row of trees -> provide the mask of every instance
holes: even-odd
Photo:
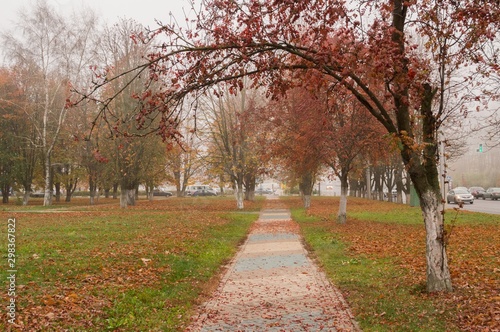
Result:
[[[33,189],[44,188],[44,205],[51,205],[54,194],[57,201],[64,190],[68,202],[78,186],[88,187],[90,191],[90,202],[94,202],[98,188],[102,189],[107,195],[121,188],[121,205],[134,204],[136,190],[141,182],[152,192],[152,188],[166,179],[165,166],[168,158],[161,136],[132,137],[145,132],[135,122],[135,113],[142,105],[134,94],[141,91],[146,78],[129,83],[131,76],[124,75],[122,80],[113,82],[100,96],[106,98],[119,94],[110,107],[112,111],[105,120],[95,120],[99,112],[99,104],[81,99],[94,81],[94,68],[99,64],[118,73],[124,72],[139,65],[152,46],[134,43],[129,37],[143,28],[131,20],[123,20],[111,27],[99,27],[97,18],[91,10],[85,10],[76,15],[66,18],[59,14],[42,0],[19,17],[19,30],[2,34],[9,66],[0,70],[1,153],[0,178],[4,203],[8,201],[10,191],[24,192],[23,204],[27,204]],[[160,119],[151,119],[146,125],[161,123]]]
[[[198,111],[204,115],[206,130],[199,130],[209,146],[208,163],[212,172],[218,173],[220,178],[227,177],[237,190],[238,208],[243,206],[243,190],[247,199],[252,199],[256,179],[263,176],[272,176],[288,183],[290,187],[298,186],[307,209],[311,203],[311,195],[318,177],[326,174],[341,179],[341,199],[338,221],[342,223],[346,221],[348,188],[351,187],[351,194],[382,199],[386,196],[385,189],[395,189],[400,193],[409,193],[409,181],[397,151],[391,139],[383,136],[383,128],[371,120],[364,108],[340,88],[332,99],[331,92],[301,86],[289,91],[286,97],[274,101],[265,97],[261,90],[244,88],[234,96],[219,91],[220,98],[205,98]],[[376,194],[370,195],[372,186]],[[312,81],[305,84],[315,86]]]
[[[431,291],[452,290],[444,238],[443,205],[438,168],[439,134],[453,114],[468,114],[467,101],[498,97],[494,89],[480,95],[483,89],[478,85],[484,77],[498,76],[498,28],[500,12],[497,1],[438,1],[430,0],[408,1],[398,0],[370,1],[305,0],[300,2],[283,0],[267,1],[203,0],[204,6],[192,28],[187,30],[177,26],[163,26],[161,30],[162,48],[148,59],[137,71],[149,70],[152,81],[160,80],[166,88],[159,93],[146,94],[143,100],[156,105],[168,105],[169,113],[189,98],[213,94],[215,85],[226,82],[229,92],[236,94],[244,89],[247,78],[253,88],[263,88],[271,98],[280,99],[303,82],[314,83],[313,90],[325,91],[333,102],[323,109],[332,111],[341,123],[343,105],[355,100],[383,130],[399,152],[405,167],[420,199],[426,232],[427,266],[427,289]],[[167,113],[153,108],[137,113],[139,121],[154,115]],[[96,94],[115,79],[110,71],[96,86]],[[175,133],[159,128],[164,137],[175,137]],[[345,165],[337,158],[341,179]],[[350,161],[348,154],[338,153],[342,160]],[[104,104],[103,117],[109,112]],[[350,97],[343,102],[343,93]],[[318,76],[317,82],[308,77]]]

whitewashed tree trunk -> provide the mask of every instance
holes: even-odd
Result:
[[[235,193],[237,204],[237,208],[240,209],[240,210],[244,208],[244,196],[242,183],[240,183],[236,186]]]
[[[366,169],[366,191],[367,199],[372,199],[371,181],[371,175],[369,163]]]
[[[125,188],[121,188],[120,193],[120,207],[124,209],[125,207],[126,209],[128,205],[128,201],[127,196],[128,196],[127,191]]]
[[[311,196],[313,191],[313,187],[315,182],[315,172],[313,171],[306,171],[300,176],[299,185],[299,190],[300,190],[304,206],[305,210],[306,209],[310,208],[311,204]]]
[[[28,205],[29,200],[31,192],[30,190],[25,190],[23,197],[23,201],[22,205],[24,206]]]
[[[446,290],[452,290],[451,277],[449,271],[448,263],[444,238],[444,225],[443,218],[441,213],[442,209],[442,204],[439,199],[431,190],[422,194],[421,201],[421,207],[424,217],[426,232],[426,249],[427,271],[427,291],[432,292]]]
[[[136,189],[128,189],[126,190],[127,196],[127,204],[133,206],[135,206],[136,202]]]
[[[403,193],[400,191],[398,191],[397,194],[397,198],[396,202],[399,204],[402,204],[403,202]]]
[[[311,195],[304,195],[303,198],[304,207],[305,209],[309,209],[311,205]]]
[[[154,197],[154,188],[153,186],[149,186],[148,189],[147,194],[147,198],[149,201],[153,201]]]
[[[343,170],[342,170],[340,175],[341,187],[341,193],[340,197],[339,208],[337,218],[337,222],[341,224],[342,224],[346,223],[347,219],[347,202],[348,188],[348,184],[347,171]]]
[[[337,222],[342,224],[346,223],[347,219],[347,188],[341,188],[341,193],[339,205],[339,209],[337,217]]]

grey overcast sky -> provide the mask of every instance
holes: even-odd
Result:
[[[178,20],[182,21],[184,17],[183,8],[187,14],[191,7],[188,0],[46,0],[56,11],[63,13],[70,13],[74,10],[84,7],[89,7],[95,10],[99,17],[104,21],[110,24],[116,22],[118,18],[132,18],[145,26],[156,27],[155,19],[165,22],[169,22],[169,13],[171,12]],[[0,8],[0,31],[3,32],[14,28],[14,24],[18,19],[20,10],[25,10],[37,2],[35,0],[18,0],[14,1],[2,1]]]

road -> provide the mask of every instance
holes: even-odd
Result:
[[[500,200],[496,201],[488,200],[476,199],[473,204],[464,204],[464,210],[466,210],[476,212],[480,212],[492,214],[500,214]],[[456,204],[447,204],[448,208],[453,208],[459,206]]]

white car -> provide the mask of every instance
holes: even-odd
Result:
[[[474,197],[469,191],[465,189],[456,188],[454,189],[449,191],[447,195],[447,202],[448,204],[453,203],[460,204],[464,203],[468,203],[473,204],[474,202]]]

